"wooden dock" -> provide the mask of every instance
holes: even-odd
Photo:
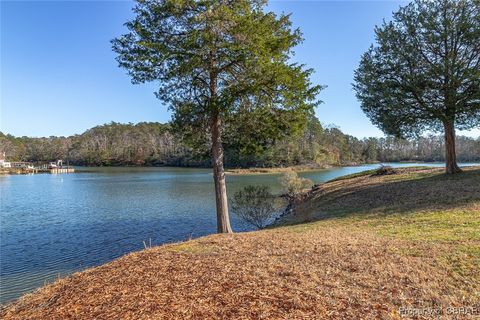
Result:
[[[61,168],[52,168],[38,169],[38,172],[41,173],[59,174],[62,173],[74,173],[75,171],[76,170],[72,167],[63,167]]]
[[[73,173],[75,172],[74,168],[56,168],[54,169],[49,169],[50,171],[50,173]]]
[[[55,174],[74,173],[75,169],[72,167],[67,168],[63,167],[65,168],[36,168],[32,169],[18,168],[4,168],[0,169],[0,175],[5,174],[35,174],[40,173]]]

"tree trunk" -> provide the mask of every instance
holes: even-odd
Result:
[[[456,161],[455,138],[455,130],[453,121],[449,122],[444,122],[445,136],[445,148],[446,154],[445,152],[446,164],[446,174],[452,174],[457,173],[462,171],[458,166]]]
[[[213,116],[211,129],[212,139],[212,154],[213,176],[215,187],[216,208],[217,218],[217,233],[232,233],[229,216],[227,197],[226,184],[223,161],[224,156],[221,135],[221,121],[217,112]]]

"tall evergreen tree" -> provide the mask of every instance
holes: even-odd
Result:
[[[439,131],[443,129],[445,138],[446,173],[455,173],[460,171],[456,162],[455,139],[455,129],[470,129],[480,125],[480,1],[476,0],[416,0],[394,13],[392,22],[384,22],[381,27],[376,27],[376,45],[372,46],[362,57],[359,67],[356,71],[354,88],[364,110],[371,120],[385,132],[399,137],[417,135],[426,130]]]
[[[262,127],[262,133],[277,136],[289,130],[275,130],[282,126],[294,128],[301,124],[316,104],[316,96],[322,87],[311,85],[309,78],[312,71],[289,61],[292,54],[292,48],[302,40],[299,30],[293,30],[288,16],[265,12],[266,0],[139,0],[134,8],[135,18],[127,23],[128,33],[113,40],[113,50],[117,53],[120,66],[127,69],[133,83],[158,82],[159,88],[157,96],[173,110],[174,121],[198,148],[208,145],[212,161],[215,189],[218,232],[231,232],[228,209],[223,159],[223,138],[226,128],[239,126],[236,122],[255,123]],[[258,116],[265,117],[265,122],[259,121]],[[266,131],[264,125],[272,129]]]

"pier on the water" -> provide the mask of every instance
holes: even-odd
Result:
[[[51,168],[41,169],[37,169],[37,172],[42,173],[49,173],[53,174],[62,173],[74,173],[75,171],[76,170],[72,167],[63,167],[61,168]]]
[[[64,173],[74,173],[75,171],[74,167],[68,165],[63,165],[63,161],[59,160],[45,164],[35,166],[29,162],[7,162],[4,158],[0,160],[0,174],[20,174],[43,173],[57,174]]]
[[[45,164],[36,168],[37,172],[42,173],[49,173],[53,174],[64,173],[74,173],[75,171],[73,167],[68,165],[63,165],[63,161],[62,160],[58,160],[55,162],[50,162],[49,164]]]

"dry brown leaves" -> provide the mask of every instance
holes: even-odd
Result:
[[[214,235],[178,245],[167,245],[130,254],[103,266],[75,274],[24,297],[4,309],[1,315],[3,319],[322,319],[348,319],[399,318],[398,309],[402,306],[460,306],[474,302],[469,292],[457,287],[455,281],[433,263],[436,256],[419,258],[396,254],[399,247],[412,246],[406,243],[338,229],[291,232],[287,228],[247,234]]]

